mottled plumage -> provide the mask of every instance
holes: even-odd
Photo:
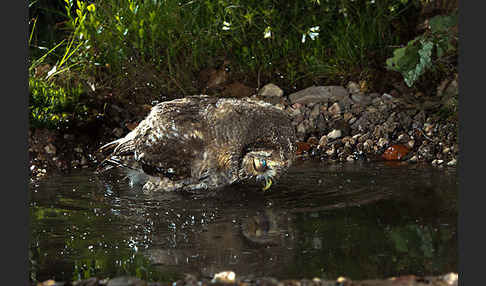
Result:
[[[124,137],[109,143],[99,149],[104,152],[112,151],[99,167],[103,171],[111,166],[120,166],[132,169],[140,169],[148,175],[143,189],[150,190],[160,189],[167,190],[183,189],[187,190],[202,189],[213,189],[253,178],[264,183],[266,189],[288,169],[294,157],[295,149],[295,134],[290,117],[287,113],[267,103],[248,99],[241,100],[203,96],[193,96],[161,103],[154,106],[148,116],[134,129]]]

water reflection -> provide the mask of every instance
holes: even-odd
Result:
[[[319,277],[331,279],[344,275],[357,279],[384,277],[405,274],[428,275],[457,271],[457,182],[455,170],[439,170],[420,165],[348,164],[332,165],[316,162],[299,162],[282,181],[267,193],[241,185],[210,193],[171,193],[143,194],[139,187],[130,188],[118,174],[103,178],[96,177],[89,170],[79,171],[67,176],[52,176],[31,187],[31,278],[42,281],[52,277],[58,280],[75,280],[97,275],[101,277],[129,274],[148,280],[169,281],[187,273],[210,277],[217,271],[232,270],[241,276],[272,276],[282,279],[286,278]]]

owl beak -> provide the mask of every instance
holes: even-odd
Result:
[[[270,177],[266,177],[265,180],[265,186],[261,189],[264,191],[268,190],[271,186],[272,185],[272,181]]]

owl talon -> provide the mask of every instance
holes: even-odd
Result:
[[[271,186],[272,185],[272,181],[271,178],[267,177],[266,179],[265,177],[265,186],[261,189],[264,191],[268,190]]]

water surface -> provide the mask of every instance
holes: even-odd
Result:
[[[355,279],[380,278],[407,274],[424,275],[435,275],[458,271],[457,238],[457,201],[458,185],[456,169],[439,169],[424,165],[373,163],[330,164],[321,162],[298,161],[281,181],[264,194],[261,190],[239,185],[209,193],[170,193],[142,194],[140,187],[132,187],[117,173],[102,177],[96,176],[92,170],[83,169],[67,175],[52,175],[30,185],[31,238],[30,243],[31,279],[41,281],[52,279],[59,281],[83,279],[94,276],[105,277],[132,275],[151,281],[172,281],[188,273],[208,277],[219,271],[234,270],[238,276],[253,277],[271,276],[279,279],[319,277],[329,279],[345,276]]]

